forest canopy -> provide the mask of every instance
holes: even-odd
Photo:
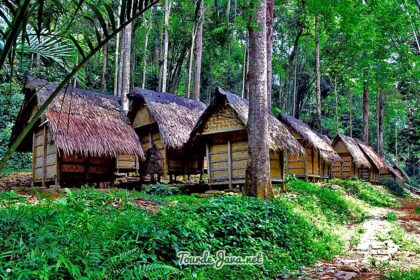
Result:
[[[126,19],[133,17],[130,24],[111,36],[125,18],[120,0],[93,1],[57,0],[40,1],[2,1],[0,22],[2,58],[8,47],[8,39],[15,30],[15,38],[0,70],[0,159],[5,154],[11,129],[22,99],[21,90],[25,76],[34,76],[54,82],[61,82],[91,50],[100,45],[100,50],[90,57],[70,82],[77,87],[122,96],[136,86],[201,100],[208,104],[217,85],[247,98],[246,74],[249,67],[248,26],[255,24],[250,18],[253,13],[253,1],[237,0],[165,0],[151,6],[136,17],[127,10]],[[419,176],[419,102],[420,52],[419,37],[420,8],[418,0],[275,0],[273,4],[272,73],[270,106],[275,114],[282,112],[299,118],[321,133],[333,138],[338,132],[365,140],[390,162],[402,166],[410,176]],[[30,166],[29,155],[15,155],[8,167],[17,170]],[[13,30],[14,20],[23,20],[20,29]],[[26,7],[27,13],[19,18],[19,12]],[[152,5],[152,1],[138,2]]]

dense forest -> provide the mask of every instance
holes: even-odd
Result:
[[[269,82],[271,107],[274,113],[284,112],[305,121],[318,131],[333,137],[340,132],[364,140],[393,163],[400,164],[410,176],[418,176],[419,152],[418,148],[419,126],[418,100],[419,54],[419,2],[410,0],[358,1],[281,0],[267,2],[267,8],[272,10],[273,17],[267,16],[267,26],[272,26],[267,43],[272,45],[271,73]],[[208,103],[216,86],[221,86],[244,97],[248,96],[247,74],[252,66],[249,62],[249,31],[254,22],[251,16],[255,9],[251,2],[242,0],[190,1],[165,0],[148,9],[105,43],[80,69],[71,83],[79,87],[121,96],[128,109],[127,93],[135,86],[172,93]],[[122,9],[118,1],[75,1],[47,1],[28,2],[27,13],[23,17],[23,28],[13,29],[12,24],[19,12],[19,6],[12,1],[2,1],[0,27],[3,38],[0,45],[4,49],[8,48],[7,36],[16,31],[14,42],[1,70],[1,89],[0,156],[4,155],[15,117],[20,107],[23,77],[28,75],[59,82],[95,47],[93,41],[109,36]],[[7,167],[12,169],[30,167],[29,155],[16,155]]]

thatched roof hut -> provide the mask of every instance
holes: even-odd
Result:
[[[141,103],[144,103],[148,111],[157,123],[164,144],[169,148],[178,149],[182,148],[188,141],[190,134],[202,112],[206,109],[206,105],[199,101],[184,98],[168,93],[158,92],[150,90],[138,88],[134,88],[133,92],[128,97],[133,100],[133,104],[129,114],[130,119],[133,121],[136,113],[141,105]]]
[[[80,177],[86,178],[90,167],[89,159],[96,161],[96,174],[103,173],[111,176],[114,172],[116,158],[120,155],[130,156],[134,159],[144,157],[144,153],[137,136],[134,131],[117,98],[68,86],[63,89],[49,105],[36,125],[23,141],[18,150],[23,151],[33,151],[34,167],[34,182],[42,177],[43,184],[52,178],[64,178],[66,173],[79,173]],[[44,103],[58,85],[41,79],[28,78],[24,89],[25,97],[22,107],[12,131],[10,142],[13,143],[35,113]],[[74,160],[75,156],[80,164],[66,160]],[[101,166],[101,161],[106,162]]]
[[[333,141],[332,146],[334,147],[338,141],[342,141],[348,150],[352,157],[352,160],[354,164],[358,167],[371,168],[371,165],[361,149],[358,144],[356,140],[351,137],[342,134],[338,134]]]
[[[380,169],[386,168],[385,162],[383,160],[374,150],[373,148],[364,142],[360,140],[356,139],[354,139],[357,143],[365,155],[376,168],[377,169],[379,170]]]
[[[192,145],[201,154],[206,155],[207,161],[208,182],[212,185],[239,185],[245,183],[245,176],[248,157],[248,135],[247,130],[249,105],[248,100],[242,98],[221,88],[217,88],[214,96],[210,104],[201,116],[191,134],[190,140]],[[297,140],[291,135],[287,128],[270,113],[268,115],[269,130],[270,160],[270,173],[272,182],[277,183],[284,182],[284,151],[294,154],[305,154],[304,150]]]
[[[202,115],[196,125],[191,135],[194,136],[200,128],[213,113],[217,106],[226,100],[227,104],[234,112],[244,126],[247,127],[249,106],[249,101],[233,93],[218,87],[215,92],[215,95],[211,103]],[[293,154],[304,154],[305,152],[301,146],[282,123],[278,120],[275,117],[270,111],[268,117],[268,122],[270,139],[270,148],[273,150],[286,150]]]
[[[338,154],[334,150],[326,141],[311,129],[308,125],[297,119],[291,116],[287,115],[283,113],[279,113],[278,119],[284,123],[290,130],[300,135],[304,142],[309,143],[314,149],[319,150],[321,158],[329,162],[342,161]]]
[[[132,126],[136,131],[140,138],[143,146],[146,150],[150,148],[155,144],[163,159],[163,167],[162,174],[167,175],[179,175],[197,173],[201,172],[202,166],[202,159],[196,158],[190,153],[186,153],[186,144],[192,131],[199,117],[206,107],[205,103],[177,96],[173,94],[153,91],[139,88],[135,88],[129,97],[133,102],[129,114]],[[146,163],[147,164],[157,165],[150,163]]]
[[[118,98],[68,86],[62,90],[46,109],[38,125],[45,123],[51,131],[53,139],[60,153],[69,154],[79,154],[87,156],[114,157],[120,154],[131,154],[143,157],[143,150],[137,136],[131,126],[129,120],[123,111]],[[19,134],[29,121],[33,114],[46,100],[58,85],[41,79],[28,78],[24,91],[25,99],[21,110],[12,131],[10,142],[13,143]],[[20,151],[31,151],[32,136],[26,138],[19,148]]]

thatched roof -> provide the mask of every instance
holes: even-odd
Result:
[[[128,97],[133,100],[133,104],[129,114],[130,119],[133,120],[137,111],[143,103],[147,107],[148,111],[157,123],[162,140],[166,146],[175,149],[180,149],[186,144],[189,138],[190,134],[202,112],[206,109],[206,105],[199,101],[184,98],[168,93],[158,92],[150,90],[138,88],[135,88],[133,92]]]
[[[388,162],[384,160],[385,168],[396,177],[402,181],[404,181],[404,176],[400,171],[395,168]]]
[[[332,141],[327,135],[323,134],[318,134],[318,136],[322,138],[327,144],[331,146],[332,145]]]
[[[358,168],[362,167],[371,168],[371,165],[361,149],[360,148],[356,141],[356,140],[351,137],[340,134],[338,134],[333,141],[332,146],[334,147],[340,139],[342,141],[350,153],[353,159],[353,161]]]
[[[308,142],[314,149],[319,150],[321,156],[324,160],[329,162],[342,161],[338,154],[334,150],[325,140],[312,130],[311,130],[309,126],[301,121],[291,116],[287,115],[283,113],[279,113],[278,119],[286,125],[290,131],[293,131],[298,134],[302,137],[304,141]]]
[[[123,111],[118,98],[75,88],[69,86],[62,90],[46,109],[38,125],[47,124],[52,134],[52,139],[55,143],[60,153],[71,154],[81,154],[86,156],[115,157],[119,154],[137,155],[143,158],[143,151],[138,136],[132,128],[128,119]],[[45,102],[58,85],[44,80],[28,78],[25,88],[25,99],[11,135],[11,144],[15,141],[18,135],[27,124],[35,111]],[[29,134],[21,145],[20,150],[31,151],[32,134]]]
[[[248,118],[249,104],[247,100],[221,88],[216,88],[215,94],[210,105],[202,115],[196,125],[191,136],[194,137],[195,135],[202,127],[207,120],[212,114],[219,104],[223,104],[225,102],[231,107],[245,127],[247,126]],[[303,148],[299,143],[291,134],[285,126],[278,120],[275,117],[270,111],[268,116],[270,140],[270,148],[273,150],[286,150],[293,154],[306,154]]]
[[[383,159],[375,152],[373,148],[361,140],[355,139],[359,146],[366,156],[373,164],[377,169],[381,169],[386,168],[386,165]]]

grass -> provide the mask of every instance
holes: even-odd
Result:
[[[356,247],[360,243],[361,237],[365,231],[365,230],[362,226],[358,226],[356,230],[355,231],[354,235],[351,237],[350,244],[352,247]]]
[[[420,279],[420,270],[410,270],[406,271],[400,270],[395,270],[397,271],[392,271],[387,273],[382,279],[387,280],[407,280]]]
[[[391,193],[384,188],[380,186],[375,186],[367,182],[361,180],[353,179],[349,180],[337,179],[333,179],[330,183],[336,184],[340,186],[345,190],[347,194],[351,195],[373,206],[380,206],[384,207],[391,206],[396,206],[397,202]]]

